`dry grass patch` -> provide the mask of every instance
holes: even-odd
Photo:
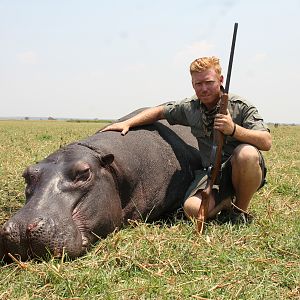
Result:
[[[209,223],[203,236],[196,235],[194,224],[180,217],[174,217],[170,223],[162,222],[148,224],[141,222],[133,222],[127,227],[98,242],[85,256],[72,261],[67,258],[38,262],[15,263],[1,266],[0,299],[239,299],[300,299],[300,293],[300,239],[300,231],[299,184],[300,180],[299,151],[300,126],[287,126],[272,129],[274,142],[272,150],[265,155],[268,167],[268,183],[254,198],[250,210],[255,216],[254,222],[248,226],[232,226],[228,224],[219,225],[213,222]],[[62,145],[94,133],[101,126],[96,123],[72,123],[52,121],[32,122],[0,122],[1,155],[0,176],[0,219],[1,223],[24,203],[24,185],[21,175],[26,166],[45,157]]]

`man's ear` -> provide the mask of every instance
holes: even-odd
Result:
[[[224,80],[224,76],[222,74],[220,77],[220,83],[223,84]]]

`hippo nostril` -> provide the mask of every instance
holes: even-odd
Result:
[[[4,225],[0,231],[0,238],[2,241],[1,243],[3,244],[2,247],[7,247],[9,244],[9,247],[13,247],[10,249],[12,249],[18,245],[20,241],[20,232],[18,224],[10,221],[4,224]]]
[[[3,230],[3,234],[8,234],[12,231],[12,227],[10,223],[8,224],[7,224],[4,226],[3,227],[2,232]]]
[[[7,223],[2,229],[2,234],[4,237],[15,236],[17,233],[17,229],[16,224],[12,223]]]
[[[6,226],[2,229],[3,235],[7,235],[11,232],[11,228],[8,226]]]

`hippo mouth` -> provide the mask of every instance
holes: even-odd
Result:
[[[26,231],[26,238],[28,242],[29,250],[29,257],[36,256],[41,257],[45,256],[45,250],[50,252],[54,256],[61,256],[64,246],[64,240],[61,235],[58,234],[56,225],[52,218],[37,218],[27,226]]]
[[[80,234],[81,234],[81,238],[82,244],[81,242],[82,247],[82,251],[86,251],[87,250],[90,243],[87,233],[89,232],[89,228],[87,224],[86,218],[81,214],[81,209],[80,211],[79,206],[76,206],[72,213],[72,219]]]

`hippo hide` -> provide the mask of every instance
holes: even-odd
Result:
[[[193,179],[193,171],[200,167],[201,163],[197,148],[197,142],[190,132],[190,128],[182,126],[169,126],[166,121],[160,121],[151,125],[138,127],[129,131],[125,136],[113,131],[99,132],[88,138],[68,145],[58,150],[40,162],[27,168],[24,172],[23,176],[26,182],[26,204],[2,226],[0,234],[0,258],[8,259],[8,253],[22,260],[37,257],[45,258],[48,254],[59,256],[65,251],[71,259],[84,254],[90,245],[127,223],[129,219],[150,221],[157,220],[179,208],[184,197],[186,190]]]

